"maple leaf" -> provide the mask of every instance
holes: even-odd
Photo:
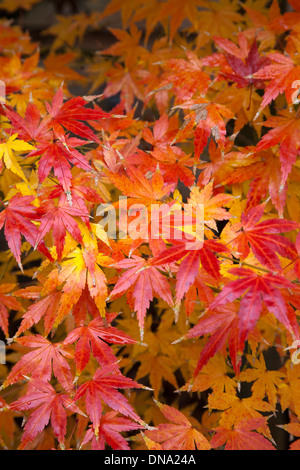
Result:
[[[147,449],[152,450],[161,450],[162,448],[160,444],[156,442],[155,442],[151,439],[145,435],[141,432],[142,435],[144,440],[147,447]]]
[[[210,83],[208,74],[202,70],[204,64],[201,58],[198,58],[196,54],[190,50],[186,49],[185,52],[187,60],[185,59],[169,59],[164,62],[164,68],[167,72],[164,79],[161,83],[161,88],[172,85],[178,101],[185,100],[192,98],[195,93],[203,93],[207,92]]]
[[[220,3],[213,3],[208,0],[204,0],[202,3],[205,8],[199,15],[197,25],[197,32],[199,35],[197,42],[200,47],[208,42],[212,36],[219,36],[228,38],[232,38],[232,30],[233,24],[239,25],[243,18],[239,12],[238,14],[238,8],[236,2]]]
[[[174,364],[174,357],[177,355],[171,356],[165,355],[160,353],[155,355],[150,352],[146,352],[137,356],[137,360],[142,361],[137,373],[136,380],[144,377],[149,376],[149,380],[151,385],[154,391],[153,393],[155,398],[157,398],[162,389],[162,386],[165,381],[172,385],[176,389],[178,388],[178,384],[176,378],[175,372],[178,366]]]
[[[8,375],[2,387],[6,387],[15,383],[32,373],[34,379],[49,381],[51,378],[53,367],[53,372],[57,379],[66,390],[73,389],[73,378],[70,366],[65,358],[71,358],[72,354],[67,349],[61,342],[57,343],[52,343],[40,335],[29,335],[21,338],[17,338],[17,343],[30,348],[34,348],[34,350],[23,355],[21,358]]]
[[[276,43],[276,38],[279,30],[283,30],[286,28],[281,24],[283,23],[279,24],[282,18],[279,5],[277,0],[273,0],[272,5],[266,10],[260,7],[258,11],[256,2],[251,4],[244,4],[243,8],[246,12],[250,20],[253,24],[253,30],[256,29],[256,39],[260,42],[260,46],[261,50],[265,50],[270,48],[273,49]]]
[[[241,268],[234,268],[229,270],[230,273],[239,276],[239,279],[229,282],[217,296],[210,306],[210,309],[215,309],[244,295],[240,302],[239,313],[239,321],[238,325],[239,331],[239,338],[242,344],[246,339],[250,331],[254,328],[262,310],[262,303],[264,302],[268,310],[285,326],[287,330],[298,336],[298,332],[297,323],[294,318],[294,313],[290,318],[285,301],[280,289],[292,288],[293,284],[287,279],[282,276],[270,274],[266,274],[260,275],[249,269]]]
[[[115,411],[124,415],[141,424],[143,424],[142,420],[135,412],[124,395],[123,395],[115,389],[120,388],[141,388],[142,386],[133,380],[124,376],[119,372],[117,372],[114,364],[110,363],[110,364],[99,369],[95,373],[92,379],[82,384],[78,389],[74,397],[74,401],[76,401],[83,397],[85,397],[86,410],[93,424],[94,435],[98,436],[102,412],[102,401]]]
[[[185,120],[187,123],[191,120],[194,124],[196,126],[194,136],[194,149],[195,157],[199,158],[208,142],[211,134],[222,149],[223,147],[224,149],[226,137],[226,129],[225,120],[230,119],[234,117],[233,113],[225,106],[215,102],[209,101],[203,97],[198,99],[193,99],[186,101],[181,104],[176,106],[175,108],[188,109],[189,111],[185,116]]]
[[[144,101],[144,95],[141,88],[143,87],[137,85],[135,74],[140,70],[137,66],[133,67],[130,71],[119,63],[115,63],[114,68],[109,67],[106,74],[107,78],[107,84],[104,91],[103,95],[105,98],[109,98],[120,93],[121,99],[124,103],[126,113],[130,113],[132,110],[135,98]]]
[[[198,168],[202,170],[199,176],[197,183],[198,186],[202,187],[209,183],[212,179],[215,185],[222,184],[226,177],[231,175],[233,171],[231,164],[232,154],[230,150],[233,144],[228,141],[226,142],[224,151],[211,139],[208,145],[209,157],[211,161],[203,163],[202,162],[198,164]]]
[[[225,220],[229,220],[231,216],[230,214],[224,207],[228,206],[231,201],[232,203],[233,197],[228,194],[220,194],[213,195],[213,183],[211,180],[204,188],[200,190],[200,188],[195,186],[191,189],[190,197],[188,199],[188,204],[195,206],[198,204],[202,204],[204,213],[203,214],[204,221],[206,226],[214,230],[218,231],[217,225],[215,221]]]
[[[113,184],[122,191],[123,195],[130,196],[128,202],[142,203],[147,205],[154,203],[167,197],[174,187],[174,184],[165,184],[165,183],[160,171],[156,171],[153,175],[150,181],[143,174],[139,169],[127,167],[126,173],[129,177],[112,173],[108,173],[108,177]]]
[[[192,186],[195,180],[195,177],[191,169],[194,163],[194,159],[188,155],[179,147],[175,145],[160,145],[155,147],[148,153],[143,152],[139,149],[138,153],[127,156],[126,160],[132,167],[137,165],[137,168],[147,175],[155,174],[157,170],[158,166],[166,186],[173,188],[178,182],[179,179],[188,187]]]
[[[281,180],[281,185],[284,185],[292,168],[296,161],[297,156],[299,153],[299,137],[300,135],[299,120],[298,116],[293,113],[284,111],[284,112],[279,113],[280,115],[269,118],[264,122],[264,126],[272,128],[271,130],[266,133],[258,143],[256,147],[258,151],[279,145],[279,156],[281,164],[281,171],[282,175]]]
[[[149,265],[145,259],[135,255],[131,258],[120,261],[114,265],[118,268],[128,268],[126,272],[121,275],[114,287],[109,297],[113,297],[121,295],[133,285],[133,291],[132,295],[134,300],[134,308],[137,313],[141,335],[143,337],[144,324],[144,320],[146,313],[155,294],[156,294],[164,300],[170,305],[172,305],[173,301],[169,284],[165,276],[153,266]]]
[[[22,311],[23,309],[22,305],[19,303],[15,297],[15,293],[11,292],[15,287],[15,284],[6,284],[2,283],[0,286],[0,326],[6,336],[8,336],[9,318],[9,310]]]
[[[29,102],[27,105],[24,117],[17,113],[10,106],[5,106],[5,114],[9,119],[11,123],[12,127],[12,131],[17,133],[19,138],[27,142],[29,141],[38,142],[45,139],[49,138],[53,135],[48,128],[46,121],[42,119],[40,111],[37,106],[33,102]]]
[[[27,181],[25,175],[14,154],[14,152],[19,152],[23,153],[28,152],[34,149],[34,147],[28,143],[22,140],[17,139],[18,134],[16,133],[10,136],[9,136],[7,140],[3,142],[0,142],[0,158],[4,160],[4,163],[7,169],[10,170],[24,180]]]
[[[186,384],[179,390],[186,391],[201,392],[210,389],[217,393],[225,391],[227,393],[235,394],[237,386],[235,379],[233,379],[228,375],[231,371],[227,363],[226,365],[225,358],[220,354],[215,354],[203,368]],[[194,360],[190,362],[193,364]]]
[[[16,339],[19,335],[39,322],[44,315],[44,326],[46,335],[49,334],[53,326],[57,313],[57,309],[60,302],[62,296],[61,292],[57,291],[53,291],[48,295],[34,303],[30,305],[26,312],[23,314],[21,324],[15,334],[13,339]],[[17,292],[17,295],[23,296],[22,293]]]
[[[258,222],[263,216],[265,208],[265,203],[250,209],[241,215],[242,232],[238,234],[233,243],[237,246],[241,259],[245,259],[249,254],[249,244],[253,253],[259,262],[263,265],[272,270],[282,271],[281,265],[276,253],[283,257],[294,259],[297,255],[296,249],[293,243],[288,239],[281,235],[277,235],[278,233],[287,232],[298,228],[299,224],[293,221],[289,221],[284,219],[268,219],[261,222]]]
[[[95,319],[99,314],[99,310],[94,299],[92,297],[88,285],[86,285],[81,292],[78,300],[73,306],[72,310],[72,314],[74,317],[76,324],[82,326],[85,322],[87,315],[92,315]]]
[[[258,152],[254,149],[254,153],[248,154],[247,158],[243,152],[240,156],[244,161],[246,165],[238,166],[237,162],[231,162],[236,168],[231,168],[230,174],[224,176],[221,182],[225,185],[231,185],[238,181],[241,182],[246,181],[250,182],[249,190],[247,196],[247,201],[246,212],[251,208],[259,205],[262,200],[266,197],[268,190],[272,201],[278,212],[279,218],[283,218],[283,214],[286,201],[288,184],[282,185],[281,163],[276,153],[269,149]]]
[[[175,408],[156,402],[160,410],[163,414],[171,423],[162,423],[157,426],[157,430],[153,431],[148,431],[144,434],[149,438],[160,443],[163,450],[210,450],[210,445],[206,438],[196,429],[192,425],[185,415]]]
[[[157,161],[165,182],[177,182],[179,178],[187,186],[191,186],[195,178],[190,168],[193,166],[194,160],[190,157],[176,145],[171,145],[176,138],[178,122],[177,115],[169,119],[164,112],[159,119],[155,123],[152,132],[147,126],[143,130],[143,139],[152,146],[148,156],[145,152],[139,151],[139,154],[130,155],[125,159],[132,165],[138,164],[139,170],[145,168],[145,173],[150,171],[154,173],[157,167]]]
[[[279,371],[267,370],[263,355],[261,354],[259,359],[256,358],[255,360],[248,356],[247,357],[253,368],[242,371],[239,377],[240,381],[254,382],[251,389],[254,397],[258,397],[263,399],[266,395],[270,404],[275,408],[277,400],[277,389],[281,386],[283,378],[285,378],[285,374]]]
[[[44,100],[53,98],[54,87],[52,82],[39,64],[40,64],[40,54],[36,47],[35,50],[31,50],[28,57],[24,58],[21,52],[16,50],[8,64],[6,61],[6,71],[8,82],[8,84],[12,86],[8,101],[12,107],[15,107],[19,113],[23,116],[26,110],[27,105],[29,101],[34,101],[40,109],[44,111]],[[44,86],[41,87],[41,82],[44,82]],[[24,86],[24,82],[26,82],[26,86]]]
[[[252,44],[247,55],[244,50],[249,48],[245,46],[245,39],[240,33],[239,40],[243,49],[240,51],[234,43],[231,47],[230,40],[215,37],[214,40],[217,45],[218,46],[226,51],[225,56],[228,64],[234,73],[221,72],[221,76],[227,79],[227,80],[236,82],[238,87],[247,87],[264,88],[264,83],[253,77],[256,72],[270,64],[270,59],[259,55],[256,39]]]
[[[171,42],[173,40],[176,33],[180,27],[184,19],[186,18],[193,24],[197,24],[198,8],[204,6],[204,2],[201,0],[191,0],[188,4],[184,4],[180,7],[176,1],[177,0],[167,0],[163,5],[160,10],[159,18],[164,19],[165,17],[169,18],[170,38]]]
[[[195,310],[196,306],[200,301],[203,306],[210,304],[214,298],[214,294],[211,288],[212,286],[216,287],[218,285],[218,281],[210,275],[201,267],[196,277],[194,282],[186,293],[184,303],[185,313],[189,319]]]
[[[271,101],[276,99],[278,95],[284,92],[289,104],[292,104],[292,96],[294,91],[293,87],[293,83],[298,79],[300,67],[296,65],[291,57],[287,54],[283,55],[278,52],[273,52],[275,53],[268,54],[267,58],[275,64],[267,64],[262,69],[255,72],[254,78],[259,80],[270,81],[270,82],[266,87],[262,102],[258,111],[257,116],[265,106],[271,103]]]
[[[85,81],[84,77],[75,70],[68,66],[68,64],[72,64],[76,59],[77,53],[69,51],[71,52],[59,53],[60,54],[50,52],[43,60],[43,64],[47,72],[52,74],[57,77],[58,80],[60,80],[61,76],[64,76],[66,80],[76,81],[81,83]]]
[[[176,338],[176,331],[173,324],[174,320],[174,316],[173,311],[169,309],[161,316],[159,325],[157,326],[150,315],[145,318],[145,333],[144,340],[147,347],[147,351],[143,345],[130,347],[130,356],[134,361],[134,363],[140,363],[135,379],[138,380],[144,377],[149,377],[150,384],[153,389],[154,397],[158,397],[163,381],[168,381],[176,390],[178,386],[175,374],[180,359],[175,346],[171,344],[172,340]],[[138,337],[138,327],[130,318],[123,320],[121,319],[117,322],[122,330],[129,331],[134,337]],[[124,370],[128,372],[132,369],[132,363],[131,361],[125,366]],[[151,331],[155,328],[155,331]]]
[[[110,0],[104,11],[57,16],[57,23],[44,32],[54,35],[49,56],[38,53],[40,48],[19,26],[10,24],[4,17],[0,23],[0,63],[2,74],[0,86],[2,138],[0,144],[0,190],[3,200],[0,226],[10,249],[0,254],[0,327],[13,335],[6,364],[0,365],[0,378],[5,387],[13,385],[12,409],[0,397],[0,447],[15,448],[37,449],[55,449],[57,438],[61,448],[72,449],[78,443],[87,448],[123,450],[133,448],[154,450],[214,448],[237,449],[270,449],[273,442],[266,415],[275,412],[277,407],[289,412],[292,426],[285,428],[297,437],[300,412],[300,365],[288,351],[299,339],[300,290],[297,283],[300,274],[299,197],[299,83],[300,70],[299,1],[288,0],[289,11],[282,14],[278,0],[179,1],[175,0]],[[116,38],[87,64],[81,50],[85,34],[110,15],[121,15],[122,28],[109,30]],[[104,201],[119,211],[117,226],[122,235],[120,192],[128,203],[127,220],[134,230],[127,238],[109,239],[102,223],[89,223]],[[72,62],[93,77],[89,93],[104,90],[103,99],[114,96],[111,112],[106,113],[94,103],[101,95],[72,97],[73,81],[85,86],[86,79],[70,68]],[[191,242],[196,223],[182,220],[185,200],[195,216],[197,204],[204,205],[202,235]],[[171,235],[152,236],[152,203],[159,209],[159,230],[168,216],[167,228],[175,231],[178,213],[181,226]],[[148,387],[137,386],[140,380],[149,381],[155,397],[169,401],[170,386],[178,391],[175,408],[154,405]],[[283,366],[278,370],[268,370],[262,354],[277,351]],[[1,1],[8,11],[22,6],[20,0]],[[76,416],[74,395],[87,412],[87,416]],[[28,418],[23,432],[19,432],[15,416]],[[179,396],[184,391],[191,392],[187,408]],[[14,319],[15,325],[8,323],[9,310],[19,309]],[[27,254],[21,278],[14,260],[22,270],[21,253]],[[145,332],[145,345],[138,340],[141,324]],[[196,420],[199,404],[208,409]],[[142,419],[156,426],[152,435]],[[131,435],[143,426],[147,428],[145,434]],[[251,390],[252,396],[243,399],[244,388]],[[145,232],[136,232],[146,219]],[[23,0],[26,9],[35,0]],[[242,354],[247,339],[248,355]],[[128,397],[131,387],[139,389]],[[260,112],[265,120],[256,122]]]
[[[109,325],[104,326],[104,320],[101,318],[95,318],[86,326],[81,326],[72,330],[64,340],[63,344],[68,345],[77,342],[74,357],[76,365],[76,374],[79,375],[87,365],[90,357],[90,351],[93,355],[99,362],[103,366],[116,362],[116,358],[111,349],[105,342],[116,344],[132,344],[136,342],[135,340],[116,328]],[[109,324],[115,317],[116,314],[108,314],[106,319]]]
[[[191,242],[179,242],[174,246],[163,251],[152,259],[150,262],[152,266],[160,266],[172,263],[182,259],[176,277],[177,277],[176,288],[176,304],[179,304],[185,294],[193,283],[198,273],[200,260],[204,269],[216,279],[220,279],[219,262],[213,252],[227,252],[229,248],[214,240],[204,240],[204,242],[197,241],[192,244]]]
[[[37,247],[48,232],[52,229],[52,234],[56,248],[58,258],[60,261],[64,247],[64,242],[67,229],[77,242],[82,243],[82,236],[78,224],[72,216],[76,216],[83,217],[87,215],[79,209],[62,203],[55,205],[53,201],[48,201],[37,209],[41,215],[41,224],[40,224],[35,242],[35,247]]]
[[[36,149],[29,153],[28,157],[34,157],[42,154],[38,164],[38,171],[39,181],[43,182],[48,175],[53,166],[54,174],[62,185],[64,191],[69,193],[70,191],[72,179],[71,164],[80,168],[86,171],[91,171],[92,167],[88,162],[83,154],[78,151],[75,147],[83,145],[86,141],[77,138],[65,136],[61,136],[60,139],[53,139],[50,141],[42,141],[36,145]]]
[[[225,443],[225,450],[275,450],[275,448],[269,440],[257,432],[253,432],[266,423],[266,418],[263,417],[259,418],[243,419],[235,424],[233,428],[220,426],[214,429],[215,433],[212,438],[210,443],[213,449],[223,446]]]
[[[210,394],[208,398],[208,409],[210,410],[214,409],[223,411],[219,423],[220,427],[224,427],[227,429],[233,428],[238,423],[244,419],[250,420],[251,419],[261,419],[262,417],[261,413],[270,412],[275,409],[267,402],[258,398],[251,396],[247,398],[241,398],[236,395],[223,392],[224,393],[218,393]],[[265,420],[256,430],[269,439],[272,439],[270,430]]]
[[[21,270],[23,271],[21,263],[21,233],[31,245],[35,246],[51,260],[53,259],[45,245],[43,240],[36,241],[38,230],[37,226],[32,221],[40,218],[36,207],[31,204],[34,200],[34,196],[25,196],[15,195],[9,202],[7,206],[5,203],[5,209],[0,214],[0,229],[4,226],[4,234],[9,247],[17,262]]]
[[[51,105],[46,103],[47,110],[49,114],[49,124],[57,136],[63,140],[65,133],[64,128],[73,133],[89,140],[100,142],[94,132],[85,124],[80,121],[89,121],[101,119],[111,115],[99,109],[98,110],[94,109],[84,108],[87,102],[83,97],[76,97],[69,100],[63,104],[63,89],[60,87],[53,99]]]
[[[240,355],[244,348],[244,344],[240,341],[238,323],[239,325],[239,320],[236,307],[232,304],[227,305],[229,306],[214,309],[214,311],[210,311],[200,318],[199,322],[193,327],[179,340],[176,342],[186,339],[194,338],[209,334],[210,334],[210,337],[203,348],[194,372],[194,377],[197,377],[199,372],[209,360],[212,357],[226,345],[226,342],[228,342],[229,351],[233,367],[236,374],[238,374],[241,361],[241,357]]]
[[[81,172],[76,175],[72,175],[72,178],[70,182],[70,190],[66,193],[63,186],[60,184],[53,187],[49,195],[49,199],[59,198],[60,202],[64,205],[68,204],[78,208],[82,213],[86,212],[86,217],[88,221],[89,215],[87,208],[88,203],[95,203],[99,204],[103,202],[103,198],[99,194],[92,186],[92,181],[93,176],[89,173],[83,173]]]
[[[287,424],[277,426],[280,427],[290,434],[291,435],[296,437],[300,437],[300,423],[296,421],[293,421]],[[300,440],[298,439],[296,440],[290,444],[289,450],[299,450],[300,444]]]
[[[36,408],[30,416],[25,425],[22,437],[22,443],[19,447],[20,450],[25,448],[48,424],[51,420],[51,425],[55,436],[58,440],[61,447],[64,448],[64,443],[67,427],[67,409],[75,413],[83,414],[77,406],[73,403],[71,398],[67,394],[57,393],[51,385],[44,380],[30,379],[31,390],[24,396],[13,402],[9,407],[13,411],[29,410],[33,408]]]
[[[108,48],[100,52],[105,55],[121,56],[125,63],[128,70],[132,69],[132,68],[137,62],[139,58],[144,52],[144,48],[140,44],[140,40],[142,32],[137,28],[136,24],[132,23],[129,33],[125,30],[113,28],[110,28],[110,32],[117,38],[117,41]]]
[[[87,28],[92,27],[97,24],[101,16],[99,12],[95,11],[88,14],[82,11],[75,14],[64,16],[66,15],[56,15],[57,22],[53,24],[48,28],[43,31],[43,33],[48,34],[54,35],[55,39],[51,45],[51,50],[56,51],[67,44],[73,51],[74,49],[76,40],[80,42],[83,38]]]
[[[300,400],[299,387],[300,383],[299,374],[300,369],[299,364],[293,364],[292,360],[287,360],[283,372],[286,376],[285,380],[278,389],[278,394],[280,398],[280,402],[282,410],[284,411],[288,408],[292,410],[293,414],[294,412],[299,419],[300,416]]]
[[[86,246],[82,249],[77,248],[70,252],[62,263],[60,269],[54,268],[48,275],[43,291],[46,294],[51,292],[53,288],[61,290],[62,294],[61,302],[56,312],[56,316],[54,326],[57,327],[65,316],[80,302],[82,304],[77,306],[77,313],[84,318],[86,314],[85,307],[91,308],[90,312],[95,316],[105,316],[105,304],[107,297],[106,277],[98,263],[101,264],[101,257],[105,258],[101,253],[95,252],[93,248]],[[112,263],[112,259],[108,257],[110,265]],[[87,288],[83,298],[81,296]]]
[[[136,430],[142,428],[142,426],[126,418],[117,416],[116,412],[112,411],[106,413],[101,417],[99,429],[99,436],[95,435],[92,425],[88,430],[81,444],[80,448],[84,447],[91,440],[92,448],[94,450],[105,450],[105,442],[114,450],[131,450],[125,438],[121,434],[121,432]]]

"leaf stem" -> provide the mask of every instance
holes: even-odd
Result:
[[[251,264],[243,261],[239,261],[239,264],[241,264],[248,267],[259,270],[260,271],[267,273],[270,273],[271,271],[265,268],[264,268],[257,266]],[[218,257],[232,261],[235,261],[230,257],[225,255],[219,254],[221,253],[216,253]]]

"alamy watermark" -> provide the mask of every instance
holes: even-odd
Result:
[[[294,365],[295,363],[295,365],[300,363],[300,340],[295,340],[290,347],[286,348],[286,350],[292,349],[296,349],[291,356],[291,360]]]
[[[191,250],[201,248],[204,240],[204,204],[175,203],[167,204],[168,203],[146,205],[138,203],[132,204],[128,207],[128,201],[126,196],[120,196],[117,204],[100,204],[97,209],[96,216],[104,217],[98,222],[106,232],[108,238],[115,239],[124,239],[129,238],[133,240],[141,239],[147,241],[151,240],[166,239],[181,240],[186,243],[186,248]]]
[[[0,340],[0,364],[6,364],[6,346],[4,341]]]
[[[5,103],[6,101],[6,87],[5,83],[1,80],[0,81],[0,103]]]
[[[294,105],[300,103],[300,99],[298,97],[300,94],[300,80],[294,80],[292,84],[292,89],[296,89],[293,93],[291,97],[292,102]]]

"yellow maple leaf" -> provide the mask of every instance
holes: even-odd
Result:
[[[177,353],[178,349],[176,345],[170,344],[177,336],[176,330],[177,326],[173,324],[174,318],[172,310],[167,310],[161,316],[161,320],[159,326],[152,332],[152,328],[156,326],[150,317],[145,318],[145,328],[144,343],[138,344],[128,345],[124,352],[130,351],[130,356],[133,362],[140,362],[136,377],[136,381],[140,378],[148,376],[150,384],[154,391],[154,395],[157,399],[164,379],[178,389],[177,381],[174,374],[180,365],[180,359]],[[127,331],[134,339],[139,337],[137,323],[131,319],[119,319],[118,324],[123,331]],[[132,368],[132,362],[127,365],[125,369],[127,372]]]
[[[3,158],[6,168],[10,170],[14,173],[19,176],[24,180],[27,181],[27,180],[18,162],[14,152],[20,152],[22,153],[33,150],[35,148],[33,146],[22,140],[17,139],[18,134],[14,134],[10,136],[6,142],[0,142],[0,158]]]
[[[219,425],[229,428],[233,426],[244,418],[258,418],[262,416],[260,412],[270,412],[274,411],[274,407],[267,402],[259,398],[253,396],[246,398],[241,398],[237,395],[226,393],[210,393],[208,400],[208,406],[209,410],[223,410],[219,423]],[[272,438],[270,431],[266,424],[257,430],[260,432],[266,437],[270,439]]]
[[[240,373],[239,379],[243,382],[243,381],[250,382],[254,382],[252,388],[253,396],[263,399],[266,395],[267,396],[269,403],[275,408],[277,400],[277,390],[280,386],[282,384],[282,380],[286,375],[280,371],[272,370],[267,370],[263,355],[261,354],[259,359],[251,356],[246,356],[253,368],[248,368]]]
[[[285,383],[282,383],[279,388],[278,391],[280,398],[281,407],[283,412],[288,408],[293,411],[300,418],[300,364],[294,364],[289,360],[286,364],[284,370],[286,373],[286,378]]]
[[[193,385],[188,384],[184,385],[181,389],[182,391],[187,390],[194,391],[204,391],[210,388],[216,393],[225,391],[228,393],[234,394],[237,387],[237,383],[228,375],[229,369],[225,362],[225,358],[220,354],[216,354],[208,363],[199,373],[192,384]]]
[[[237,1],[229,2],[230,1],[222,2],[212,2],[207,0],[204,2],[205,10],[201,11],[199,15],[198,26],[198,31],[197,46],[201,47],[207,43],[211,37],[215,36],[228,37],[232,37],[232,29],[234,24],[239,24],[244,19],[238,11],[239,5]]]

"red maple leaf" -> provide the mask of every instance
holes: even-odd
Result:
[[[111,117],[110,115],[99,108],[97,109],[85,108],[84,106],[88,103],[83,97],[76,97],[71,99],[64,103],[63,102],[63,90],[61,86],[52,100],[52,104],[46,103],[46,106],[49,114],[48,121],[49,125],[59,138],[63,138],[65,134],[64,128],[76,135],[100,143],[100,141],[92,130],[85,124],[80,121],[89,121],[101,119],[107,117]]]
[[[89,213],[87,209],[86,203],[89,202],[93,204],[96,203],[100,204],[100,203],[104,202],[101,196],[97,192],[96,190],[91,187],[91,178],[95,177],[89,173],[79,173],[75,176],[72,176],[70,183],[70,189],[69,193],[66,193],[63,186],[60,184],[52,186],[49,195],[49,199],[54,199],[59,198],[59,202],[65,205],[70,205],[70,200],[73,208],[74,207],[78,208],[82,213],[86,212],[87,221],[89,217]]]
[[[210,442],[213,448],[219,448],[225,444],[225,450],[275,450],[275,448],[268,439],[267,439],[259,433],[254,431],[266,424],[266,418],[262,417],[260,418],[252,418],[250,419],[246,418],[236,423],[233,428],[223,426],[219,426],[214,429],[215,433]]]
[[[70,192],[72,178],[71,169],[71,164],[86,171],[91,171],[92,169],[85,156],[75,148],[81,146],[86,142],[81,139],[64,135],[58,139],[54,138],[48,141],[42,140],[36,145],[36,149],[32,151],[28,154],[28,157],[42,155],[39,161],[38,170],[39,181],[43,182],[48,175],[52,167],[55,175],[65,191]]]
[[[284,232],[288,232],[300,227],[298,223],[282,219],[268,219],[258,223],[264,214],[265,204],[254,207],[242,214],[241,218],[242,232],[237,235],[233,242],[237,247],[241,259],[246,259],[250,251],[249,245],[253,253],[259,262],[272,270],[276,270],[281,271],[281,266],[280,261],[276,253],[283,257],[294,259],[297,257],[297,251],[294,244],[287,238],[278,234]]]
[[[118,388],[124,389],[127,388],[141,388],[142,386],[131,379],[124,376],[119,372],[117,372],[114,364],[111,364],[98,369],[95,373],[92,379],[86,382],[79,387],[74,397],[74,401],[76,401],[83,397],[85,397],[86,410],[93,425],[93,429],[96,436],[99,434],[99,427],[101,422],[102,408],[102,401],[115,411],[120,413],[142,424],[143,424],[142,420],[135,412],[124,395],[117,391]]]
[[[271,101],[276,99],[281,93],[285,93],[288,103],[292,105],[292,97],[295,90],[293,88],[293,84],[299,77],[300,66],[294,63],[293,59],[287,54],[282,54],[278,52],[268,54],[269,65],[268,63],[259,70],[254,73],[254,78],[257,80],[269,81],[269,83],[266,87],[262,102],[259,110],[257,114],[265,107],[271,103]]]
[[[137,152],[131,153],[126,157],[126,161],[132,166],[137,166],[137,168],[145,174],[148,172],[154,173],[158,165],[166,183],[170,183],[177,184],[179,178],[188,187],[192,185],[195,179],[191,169],[194,163],[194,159],[189,156],[180,148],[176,145],[171,144],[176,140],[177,126],[177,119],[175,128],[174,121],[169,121],[167,116],[164,113],[155,123],[152,131],[148,128],[143,129],[143,139],[153,147],[148,154],[140,149]]]
[[[6,283],[0,285],[0,326],[6,336],[8,336],[9,316],[9,310],[22,311],[23,309],[22,305],[19,303],[15,297],[15,293],[11,292],[14,289],[15,285]]]
[[[221,72],[221,76],[230,81],[236,82],[238,87],[254,86],[256,88],[264,88],[264,82],[253,77],[256,72],[262,68],[270,64],[270,60],[267,58],[259,55],[256,39],[254,40],[248,52],[248,54],[245,58],[241,50],[234,44],[231,45],[229,40],[227,39],[215,37],[214,40],[219,47],[225,51],[225,56],[228,64],[234,73],[225,72]]]
[[[239,321],[236,305],[230,304],[228,306],[216,308],[213,312],[210,309],[204,316],[200,318],[199,322],[186,333],[183,337],[175,342],[178,342],[184,339],[197,338],[209,334],[210,338],[206,343],[202,350],[196,367],[194,373],[195,378],[199,372],[216,353],[224,347],[227,341],[228,341],[229,352],[235,373],[238,375],[241,362],[241,354],[244,348],[244,344],[240,341],[238,325]]]
[[[195,428],[192,425],[185,415],[173,407],[156,402],[163,414],[171,423],[162,423],[157,426],[157,430],[151,431],[147,431],[146,434],[149,438],[160,443],[163,450],[210,450],[210,445],[206,438]]]
[[[20,450],[25,448],[27,444],[31,442],[47,426],[50,421],[55,436],[58,440],[61,447],[64,448],[64,443],[67,427],[67,410],[84,415],[67,394],[57,393],[51,385],[45,381],[34,379],[30,379],[30,391],[24,396],[13,402],[8,408],[14,411],[28,410],[36,408],[29,417],[25,425],[22,437],[22,443],[19,447]]]
[[[82,243],[82,236],[80,230],[76,221],[73,216],[86,217],[88,213],[83,212],[79,209],[65,204],[59,203],[56,205],[52,200],[44,202],[46,203],[38,208],[38,212],[42,214],[41,223],[37,231],[37,234],[35,242],[35,247],[39,245],[46,234],[52,229],[52,234],[57,252],[58,259],[61,259],[63,251],[65,238],[67,230],[79,243]]]
[[[174,304],[169,284],[167,278],[155,267],[150,265],[145,259],[135,255],[130,258],[119,262],[114,265],[118,268],[128,268],[127,271],[122,274],[111,293],[111,297],[122,295],[125,292],[131,287],[133,287],[132,295],[134,300],[134,308],[137,313],[141,335],[143,337],[144,321],[146,313],[155,294],[156,294],[164,300],[170,305]]]
[[[26,376],[31,374],[33,378],[40,380],[49,381],[52,375],[52,370],[57,379],[64,388],[68,390],[73,388],[73,378],[70,366],[65,357],[71,358],[72,354],[67,349],[61,342],[57,343],[52,343],[42,336],[40,335],[30,335],[17,339],[18,343],[29,348],[34,348],[34,350],[23,355],[19,361],[14,366],[4,382],[3,387],[14,384]]]
[[[23,271],[21,263],[21,234],[33,246],[35,246],[51,260],[53,261],[53,259],[45,245],[44,241],[40,238],[37,242],[38,228],[31,220],[39,220],[40,216],[36,207],[31,204],[35,198],[34,196],[25,196],[17,195],[12,197],[8,204],[5,202],[5,209],[0,214],[0,229],[4,226],[4,234],[9,247],[15,258],[21,270]]]
[[[239,321],[238,325],[240,342],[244,343],[247,338],[249,333],[254,327],[259,318],[264,303],[269,311],[291,332],[297,337],[299,336],[297,322],[294,313],[287,309],[286,303],[280,289],[286,289],[294,287],[292,282],[282,276],[271,274],[266,274],[260,275],[249,269],[241,268],[232,268],[229,272],[240,277],[236,280],[229,282],[222,290],[211,304],[209,309],[214,309],[243,296],[240,302],[239,313]]]
[[[18,133],[18,138],[27,141],[39,142],[40,140],[44,140],[48,138],[51,138],[52,134],[48,128],[46,120],[42,120],[40,113],[38,109],[34,103],[29,102],[27,106],[24,118],[21,116],[10,107],[5,105],[5,113],[11,122],[13,132]]]
[[[99,428],[99,436],[95,435],[92,425],[88,430],[81,444],[81,447],[85,446],[90,440],[92,445],[92,450],[105,450],[105,442],[114,450],[130,450],[128,442],[120,433],[123,432],[130,431],[143,428],[142,426],[126,418],[117,416],[117,412],[111,411],[102,415]]]
[[[182,259],[177,273],[176,294],[176,301],[177,305],[181,301],[185,294],[193,283],[198,273],[200,261],[207,274],[208,273],[216,279],[220,279],[219,261],[213,252],[229,252],[228,248],[215,240],[204,240],[204,242],[197,241],[192,244],[188,242],[180,242],[172,247],[165,250],[151,260],[150,263],[153,266],[160,266],[172,263]]]
[[[63,342],[63,344],[68,345],[77,342],[74,357],[76,365],[77,376],[81,373],[86,366],[90,358],[90,351],[101,365],[108,365],[117,361],[116,357],[106,342],[116,344],[131,344],[136,343],[136,341],[118,329],[109,325],[104,326],[104,320],[98,316],[86,326],[81,326],[71,331]],[[110,323],[115,318],[117,314],[113,313],[109,313],[106,318],[107,322]]]
[[[23,314],[21,324],[18,329],[14,337],[15,340],[19,335],[39,322],[44,315],[44,326],[46,335],[49,334],[54,324],[56,318],[58,306],[61,299],[62,295],[61,291],[56,291],[54,290],[48,295],[34,303],[30,305],[26,312]],[[16,293],[23,297],[22,291]]]
[[[64,191],[70,191],[72,177],[71,172],[71,164],[88,171],[93,170],[85,156],[75,148],[86,144],[86,141],[75,137],[71,137],[61,132],[58,136],[49,126],[49,120],[42,119],[39,111],[35,104],[29,102],[27,106],[24,118],[14,111],[9,107],[5,108],[6,115],[10,120],[14,131],[18,133],[19,139],[34,142],[36,148],[26,156],[31,157],[42,155],[39,161],[38,168],[39,181],[43,182],[48,175],[53,166],[55,176],[63,187]]]
[[[279,145],[279,156],[281,164],[281,185],[285,184],[293,165],[294,165],[299,154],[299,150],[300,128],[298,116],[293,113],[291,114],[284,111],[280,117],[280,115],[272,117],[265,121],[264,121],[263,125],[272,129],[266,133],[258,143],[256,147],[258,151]]]
[[[187,124],[191,121],[195,124],[194,141],[194,153],[196,158],[200,157],[205,147],[208,143],[210,136],[214,137],[214,139],[223,150],[226,142],[226,120],[234,117],[234,116],[230,109],[216,102],[210,101],[204,98],[198,98],[196,99],[192,99],[175,107],[189,110],[185,117],[185,120]]]
[[[77,302],[72,309],[72,314],[74,317],[76,324],[82,326],[86,319],[87,314],[92,315],[95,319],[99,314],[99,310],[94,300],[91,296],[88,285],[85,285]]]

